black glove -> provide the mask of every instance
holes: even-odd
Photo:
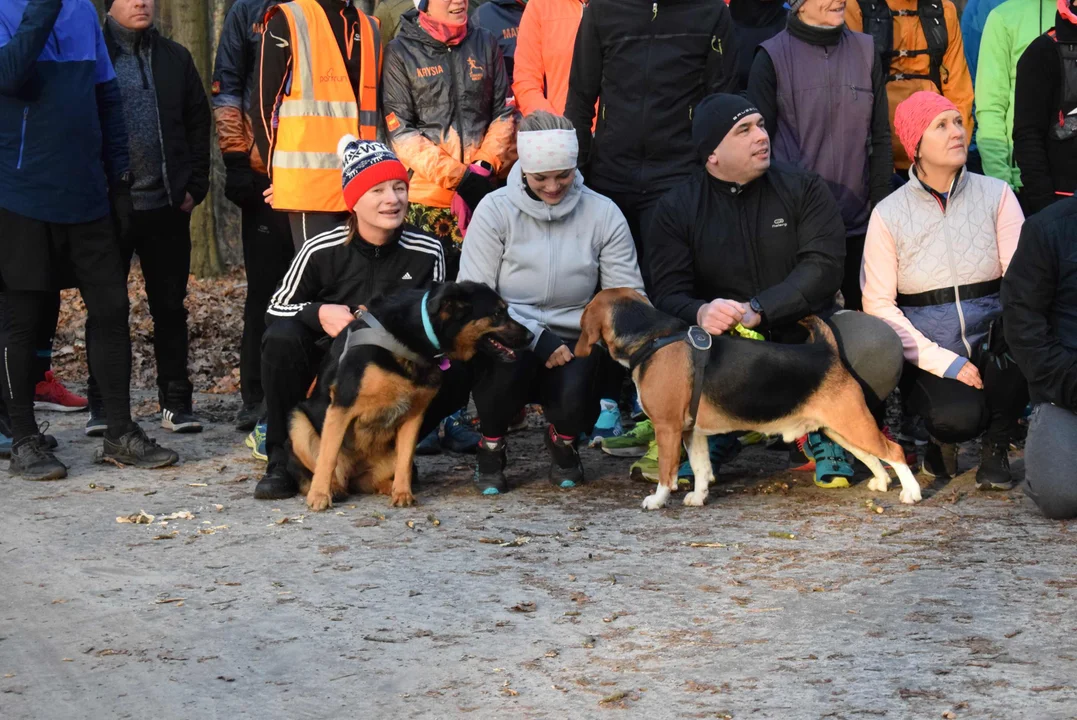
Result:
[[[121,244],[125,243],[130,233],[132,215],[134,210],[130,189],[126,187],[117,187],[110,192],[110,202],[115,232]]]
[[[227,199],[241,208],[261,200],[260,196],[255,185],[255,171],[251,168],[249,154],[236,152],[222,154],[223,160],[226,170],[225,188],[224,193]]]
[[[474,172],[469,167],[456,189],[456,193],[468,206],[474,212],[478,204],[484,197],[495,189],[493,183],[493,176],[486,177]]]

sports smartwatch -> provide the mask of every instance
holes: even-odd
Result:
[[[756,297],[750,298],[749,304],[752,311],[756,313],[760,316],[761,320],[765,320],[764,311],[761,305]]]

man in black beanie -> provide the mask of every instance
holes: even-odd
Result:
[[[820,176],[793,166],[771,165],[769,137],[759,110],[741,96],[718,94],[703,99],[694,112],[692,136],[703,170],[670,191],[659,202],[646,242],[655,307],[712,333],[725,333],[739,326],[759,332],[768,341],[799,343],[808,339],[798,321],[808,315],[819,315],[833,329],[844,359],[864,389],[869,406],[878,414],[900,376],[903,360],[901,339],[885,322],[865,314],[841,309],[834,301],[844,273],[845,228],[836,202]],[[816,483],[823,487],[846,487],[853,471],[843,449],[814,432],[803,440],[815,461]],[[719,439],[712,447],[712,463],[717,449],[725,449]],[[781,388],[759,388],[759,392],[781,392]]]

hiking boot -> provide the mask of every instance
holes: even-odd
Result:
[[[1015,486],[1010,470],[1008,454],[1008,443],[991,443],[985,439],[982,444],[980,464],[976,474],[977,489],[1003,491],[1010,490]]]
[[[959,473],[958,466],[958,445],[954,443],[941,443],[932,438],[929,442],[925,451],[922,469],[922,473],[930,477],[944,479],[956,477]]]
[[[639,422],[629,431],[620,436],[604,438],[601,444],[602,451],[607,454],[618,457],[645,457],[655,442],[655,433],[653,425],[649,419]],[[657,455],[655,455],[654,461],[657,462]]]
[[[191,385],[187,382],[170,382],[163,388],[159,388],[159,400],[162,416],[161,424],[162,428],[178,433],[197,433],[202,431],[202,424],[193,413]]]
[[[550,482],[556,486],[566,489],[576,487],[584,482],[584,472],[578,451],[576,438],[566,439],[557,435],[552,424],[547,427],[544,437],[544,443],[551,457],[549,476]]]
[[[133,428],[117,439],[111,439],[106,432],[103,442],[103,450],[102,459],[116,462],[120,464],[150,469],[161,468],[175,464],[179,459],[177,453],[161,446],[151,438],[136,424],[132,422]]]
[[[600,446],[604,440],[622,436],[624,431],[621,421],[620,411],[616,401],[603,398],[600,402],[600,414],[593,428],[589,441],[590,446]]]
[[[271,500],[292,498],[299,490],[297,481],[288,473],[286,462],[275,462],[270,464],[262,478],[257,484],[254,493],[256,499]]]
[[[245,441],[245,445],[252,450],[252,456],[256,459],[265,462],[269,461],[266,452],[266,430],[267,426],[265,422],[257,424],[247,437]]]
[[[713,476],[716,480],[721,465],[729,462],[736,458],[744,446],[740,443],[738,438],[733,434],[720,434],[707,437],[709,453]],[[678,470],[678,485],[694,483],[694,474],[689,460],[686,459],[680,466]]]
[[[245,403],[236,416],[234,421],[236,430],[247,433],[254,429],[265,413],[264,401],[254,403]]]
[[[849,487],[849,478],[853,477],[854,472],[844,449],[820,432],[815,431],[802,438],[803,442],[798,441],[801,450],[814,461],[815,477],[814,482],[817,487],[828,489],[845,488]]]
[[[507,463],[506,443],[504,439],[491,440],[486,438],[481,438],[477,447],[475,471],[473,481],[478,490],[484,495],[496,495],[507,491],[507,483],[503,473]]]
[[[78,412],[87,410],[89,400],[70,391],[54,376],[53,372],[50,370],[45,372],[45,380],[36,383],[34,405],[35,410],[41,410],[61,412]]]
[[[446,418],[441,422],[440,429],[441,446],[446,450],[456,453],[476,453],[481,436],[464,416],[463,411],[459,411]]]
[[[67,477],[67,467],[57,459],[53,453],[48,449],[42,435],[31,435],[13,444],[11,451],[11,459],[9,465],[9,473],[14,476],[33,481],[43,481],[58,480]]]

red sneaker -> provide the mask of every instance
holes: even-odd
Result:
[[[45,410],[61,412],[77,412],[86,410],[88,406],[87,399],[69,391],[59,380],[55,379],[52,370],[46,372],[44,381],[37,383],[35,391],[35,399],[34,406],[35,410]]]

